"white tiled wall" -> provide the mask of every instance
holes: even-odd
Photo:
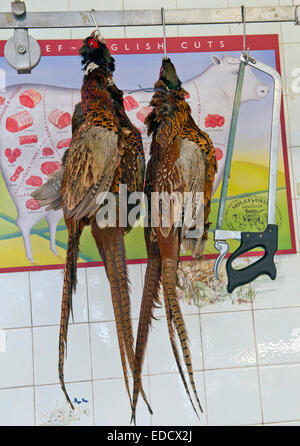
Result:
[[[186,396],[171,353],[163,310],[157,310],[158,321],[153,322],[143,374],[144,387],[155,414],[151,418],[143,402],[139,401],[137,419],[139,425],[260,425],[264,424],[289,425],[300,425],[300,254],[277,257],[278,279],[274,282],[268,280],[260,282],[254,304],[234,305],[230,302],[198,308],[184,303],[182,306],[190,336],[196,382],[204,411],[200,421],[196,418]],[[130,415],[128,399],[123,382],[116,333],[108,283],[103,268],[88,268],[79,270],[79,285],[74,301],[74,320],[70,326],[65,374],[68,390],[72,399],[77,398],[74,413],[69,409],[58,384],[57,363],[58,331],[62,277],[61,271],[0,274],[0,326],[1,330],[0,367],[0,425],[129,425]],[[278,33],[284,81],[284,97],[293,203],[298,253],[300,220],[300,133],[299,129],[300,95],[292,90],[293,70],[300,66],[300,29],[291,24],[271,24],[262,26],[248,25],[248,33]],[[167,8],[208,7],[208,2],[201,0],[154,0],[150,3],[142,0],[54,0],[46,2],[26,0],[28,11],[96,9],[124,9]],[[238,34],[242,32],[239,25],[210,26],[192,26],[168,27],[168,35]],[[132,264],[129,268],[132,285],[133,326],[136,330],[145,266]],[[161,28],[105,28],[102,33],[107,37],[140,37],[161,35]],[[89,30],[66,30],[39,30],[30,33],[39,38],[83,38]],[[289,5],[293,1],[281,0],[243,1],[244,6]],[[210,0],[209,7],[240,6],[241,0]],[[10,11],[10,0],[1,0],[0,11]],[[11,33],[1,30],[0,39],[6,39]]]

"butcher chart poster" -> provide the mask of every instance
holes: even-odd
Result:
[[[70,144],[71,136],[71,118],[74,107],[80,100],[80,89],[83,77],[78,50],[82,44],[82,40],[40,41],[42,56],[40,63],[27,75],[19,75],[7,63],[3,55],[4,41],[0,42],[0,160],[2,175],[0,181],[0,272],[9,271],[60,268],[65,262],[67,232],[61,211],[45,211],[31,196],[31,192],[46,181],[48,176],[60,167],[63,154]],[[216,256],[213,239],[229,132],[232,109],[242,43],[242,36],[206,37],[168,38],[168,51],[184,87],[196,123],[210,135],[214,145],[218,162],[218,172],[215,180],[210,217],[211,231],[205,250],[207,257]],[[267,222],[268,170],[273,93],[273,81],[269,76],[246,66],[239,119],[223,229],[256,231],[264,229]],[[129,117],[142,133],[147,160],[149,156],[150,141],[147,137],[144,121],[150,110],[149,102],[153,93],[153,85],[158,78],[163,52],[162,38],[108,40],[107,44],[116,61],[115,83],[124,91],[124,104]],[[279,253],[295,253],[295,243],[286,148],[284,119],[282,110],[282,126],[278,168],[277,199],[277,222],[279,226]],[[247,36],[247,43],[253,57],[280,70],[278,44],[278,37],[274,35]],[[129,262],[144,262],[146,257],[142,225],[133,229],[126,238],[127,255]],[[99,263],[99,256],[88,226],[81,237],[79,260],[80,266],[91,266]],[[233,240],[230,244],[231,251],[237,248],[238,242]]]

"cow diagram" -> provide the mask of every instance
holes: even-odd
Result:
[[[71,117],[76,103],[80,101],[80,90],[38,84],[9,86],[4,93],[0,93],[0,164],[5,184],[17,210],[17,224],[22,234],[27,260],[34,262],[30,238],[30,232],[34,225],[45,217],[49,227],[50,249],[56,255],[56,245],[55,238],[57,225],[62,216],[62,211],[45,211],[30,195],[33,190],[45,182],[48,176],[60,167],[64,151],[69,147],[71,139]],[[213,193],[215,192],[222,178],[229,134],[230,123],[239,63],[239,59],[233,57],[212,55],[210,64],[204,72],[182,84],[183,88],[188,92],[187,100],[191,107],[194,118],[199,127],[209,134],[215,147],[218,163],[218,172],[216,176]],[[153,92],[142,90],[132,92],[124,91],[124,105],[130,119],[141,131],[147,160],[150,145],[150,141],[146,134],[145,119],[150,110],[149,103]],[[257,78],[251,68],[247,65],[241,102],[260,100],[269,93],[268,87]]]

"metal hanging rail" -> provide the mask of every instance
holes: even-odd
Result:
[[[7,40],[4,51],[7,62],[21,74],[30,73],[32,68],[38,64],[41,56],[40,47],[33,37],[28,34],[28,29],[71,28],[94,27],[96,23],[98,28],[128,26],[145,26],[162,25],[162,18],[164,30],[166,25],[183,25],[196,24],[201,25],[220,24],[249,23],[276,22],[291,22],[300,25],[300,6],[250,7],[246,8],[242,7],[216,9],[212,8],[207,9],[171,9],[167,10],[161,9],[138,10],[90,11],[38,12],[27,12],[25,1],[16,0],[11,3],[12,12],[0,13],[0,29],[14,29],[14,36]]]
[[[93,27],[95,26],[91,16],[90,11],[76,11],[52,12],[26,12],[20,15],[16,15],[11,12],[0,13],[0,29],[11,29],[24,28],[28,29],[49,28],[70,28]],[[242,23],[243,20],[240,7],[215,9],[216,8],[191,9],[173,9],[165,10],[165,21],[166,25],[211,24],[227,24]],[[161,9],[148,9],[150,10],[98,11],[94,11],[94,15],[97,22],[100,27],[139,26],[146,26],[161,25]],[[300,5],[294,6],[254,7],[248,7],[244,9],[246,23],[276,22],[293,22],[296,24],[300,24]],[[18,2],[14,2],[18,6]]]

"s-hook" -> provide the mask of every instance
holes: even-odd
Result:
[[[98,37],[102,39],[100,40],[104,40],[104,39],[100,31],[100,29],[96,21],[94,14],[95,9],[91,9],[90,13],[97,31],[97,32],[99,36]]]
[[[165,17],[165,11],[164,7],[161,7],[161,14],[163,30],[163,34],[164,48],[164,59],[166,59],[168,58],[167,54],[166,41],[166,34]]]

